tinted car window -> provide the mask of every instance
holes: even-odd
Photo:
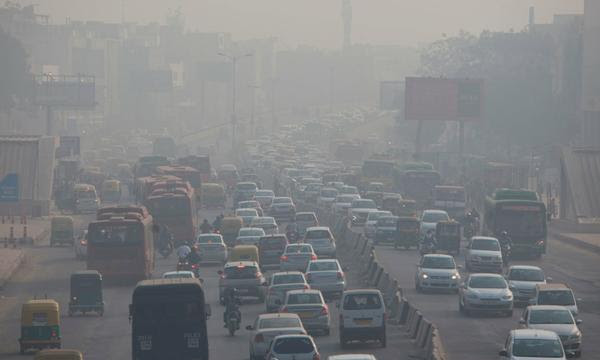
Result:
[[[287,300],[287,304],[291,305],[298,304],[317,304],[322,303],[320,295],[315,293],[304,293],[300,294],[290,294]]]
[[[300,320],[295,318],[273,318],[269,319],[264,319],[260,321],[259,328],[261,329],[280,328],[284,328],[301,327]]]
[[[495,239],[474,239],[471,244],[471,248],[475,250],[500,251],[499,242]]]
[[[281,354],[291,354],[306,353],[310,353],[314,351],[314,347],[312,341],[308,338],[301,337],[303,338],[288,338],[278,339],[273,348],[274,352]]]
[[[503,278],[493,276],[478,276],[476,277],[472,277],[469,282],[469,287],[474,288],[495,288],[499,289],[507,287],[506,283]]]
[[[311,230],[306,233],[305,237],[308,239],[331,238],[330,233],[328,230]]]
[[[271,237],[267,238],[261,238],[260,241],[260,247],[267,249],[279,249],[285,246],[287,242],[285,238],[286,237]]]
[[[529,323],[532,324],[573,324],[573,318],[569,310],[533,310],[530,312]]]
[[[425,213],[423,216],[422,221],[430,223],[444,221],[448,220],[448,216],[444,213]]]
[[[231,267],[225,267],[224,272],[225,278],[230,279],[247,279],[256,278],[257,271],[258,271],[256,267],[252,266],[233,266]]]
[[[558,340],[534,339],[515,339],[513,345],[513,355],[518,357],[547,358],[561,358],[563,355],[563,350],[561,342]]]
[[[567,290],[559,290],[555,291],[540,291],[538,295],[538,301],[537,301],[539,305],[564,305],[562,306],[574,305],[575,303],[572,292]]]
[[[296,217],[296,221],[315,221],[316,219],[315,215],[313,214],[297,214]]]
[[[311,262],[309,267],[309,271],[332,271],[339,270],[339,268],[337,262],[329,261],[325,262]]]
[[[380,297],[376,294],[353,294],[345,297],[344,300],[343,308],[347,310],[367,310],[378,309],[382,307],[381,301]]]
[[[537,281],[539,282],[544,281],[544,274],[540,270],[534,269],[513,269],[510,271],[509,278],[510,280],[521,281]]]
[[[278,275],[273,277],[272,285],[285,284],[303,283],[305,282],[303,276],[299,274],[286,274],[284,275]]]
[[[440,257],[426,257],[423,259],[422,266],[423,268],[438,269],[453,269],[455,268],[455,264],[452,258]]]

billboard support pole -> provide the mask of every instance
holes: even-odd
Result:
[[[46,134],[49,136],[53,135],[52,134],[52,109],[51,105],[47,105],[46,108]]]
[[[422,120],[418,120],[416,133],[415,148],[415,152],[414,156],[415,160],[419,160],[420,159],[421,147],[421,138],[423,121]]]

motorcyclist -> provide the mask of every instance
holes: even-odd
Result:
[[[470,236],[475,235],[478,229],[479,225],[479,214],[475,208],[474,208],[468,212],[465,217],[466,221],[465,226],[467,227],[466,232],[471,234],[470,235]]]
[[[287,236],[288,240],[293,241],[297,238],[298,232],[298,228],[296,223],[294,222],[290,222],[286,227],[286,238]]]
[[[422,243],[424,248],[426,248],[430,246],[434,251],[437,247],[437,242],[435,238],[435,233],[433,229],[429,229],[426,233],[425,237],[423,239]]]
[[[201,257],[200,254],[199,254],[196,246],[192,246],[191,249],[190,253],[187,255],[186,260],[191,264],[197,264],[201,261]]]
[[[222,223],[222,221],[224,217],[224,216],[222,213],[216,217],[214,223],[213,221],[212,226],[215,230],[219,230],[220,231]]]
[[[236,288],[227,288],[224,292],[224,296],[225,310],[223,315],[224,327],[227,327],[228,318],[230,313],[233,312],[237,315],[238,319],[238,324],[241,323],[241,313],[238,306],[242,304],[238,296]]]
[[[177,248],[176,253],[177,255],[179,260],[182,261],[186,260],[188,256],[191,252],[191,250],[190,246],[184,243],[185,244],[183,244]]]
[[[500,244],[502,255],[504,265],[508,265],[510,255],[512,246],[512,240],[509,235],[507,231],[502,231],[498,239]]]
[[[212,230],[212,226],[209,224],[207,219],[204,219],[202,224],[200,226],[201,233],[210,233]]]

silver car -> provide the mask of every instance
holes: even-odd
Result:
[[[582,334],[578,327],[582,320],[574,319],[569,309],[563,306],[551,305],[534,305],[526,308],[520,321],[522,325],[529,329],[537,329],[553,331],[558,334],[563,345],[564,350],[568,353],[572,353],[577,357],[581,357],[581,352]]]
[[[427,254],[422,257],[417,269],[415,276],[415,287],[418,292],[427,289],[431,289],[450,290],[458,292],[459,283],[461,278],[456,265],[454,259],[451,255],[439,254]]]
[[[307,334],[300,319],[297,314],[287,313],[276,313],[274,314],[263,314],[259,315],[253,324],[246,327],[249,332],[249,352],[251,360],[263,359],[267,353],[272,340],[278,335],[297,334]]]
[[[202,262],[211,262],[226,263],[228,256],[228,252],[226,244],[224,242],[222,235],[218,234],[210,233],[204,233],[206,234],[201,234],[197,237],[196,246],[200,252],[201,256]]]
[[[531,299],[535,296],[536,284],[546,284],[546,279],[543,270],[537,266],[523,265],[514,265],[509,267],[506,276],[509,286],[509,287],[513,293],[515,303],[521,303],[528,304]]]
[[[468,272],[494,272],[501,273],[503,267],[502,254],[499,242],[495,237],[474,236],[470,241],[466,248],[467,250],[465,256],[465,266]]]
[[[346,280],[344,272],[337,259],[322,259],[320,260],[313,260],[308,264],[305,275],[307,281],[312,289],[320,290],[325,297],[340,297],[346,288]]]
[[[304,271],[311,260],[316,260],[317,256],[314,251],[310,244],[288,244],[280,258],[280,269],[283,271],[291,271],[295,270],[300,271]]]
[[[290,271],[288,272],[280,272],[274,273],[270,279],[266,299],[266,312],[272,312],[278,310],[285,298],[287,291],[301,289],[309,289],[310,287],[303,273],[296,271]]]
[[[371,211],[373,212],[369,212],[364,226],[364,235],[368,238],[373,238],[375,237],[376,229],[376,224],[379,217],[388,216],[392,216],[393,214],[389,211]]]
[[[217,272],[220,276],[219,281],[219,299],[221,304],[224,304],[224,293],[227,288],[236,288],[240,296],[249,296],[258,298],[260,302],[264,301],[265,295],[265,287],[267,284],[266,280],[260,270],[258,263],[251,261],[237,261],[235,262],[229,262],[224,265],[224,269]]]
[[[329,335],[330,331],[330,324],[331,320],[328,306],[319,290],[308,289],[306,290],[292,290],[287,292],[285,300],[279,312],[290,313],[296,313],[302,321],[304,328],[309,331],[314,330],[323,331],[325,335]]]
[[[320,359],[320,355],[312,337],[308,335],[279,335],[273,339],[265,360],[311,360]]]
[[[486,312],[499,312],[508,317],[512,316],[513,312],[513,295],[509,288],[507,283],[501,275],[488,273],[479,273],[475,274],[471,274],[465,282],[459,287],[459,312],[469,315],[473,312],[477,311]]]
[[[313,248],[318,257],[325,257],[336,258],[336,242],[334,237],[329,228],[330,227],[311,227],[307,229],[304,238],[304,243],[310,244]]]

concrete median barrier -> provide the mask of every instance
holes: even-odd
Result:
[[[425,318],[424,317],[421,321],[417,330],[417,335],[415,341],[415,345],[420,348],[424,349],[426,346],[426,341],[432,328],[431,322]]]
[[[407,333],[410,339],[414,339],[416,338],[419,327],[420,326],[423,319],[423,316],[421,312],[417,310],[414,314],[411,319],[408,323],[407,329]]]
[[[385,298],[385,291],[386,291],[390,281],[390,274],[384,271],[380,277],[375,285],[376,288],[381,291],[381,292],[384,296],[384,300]]]

